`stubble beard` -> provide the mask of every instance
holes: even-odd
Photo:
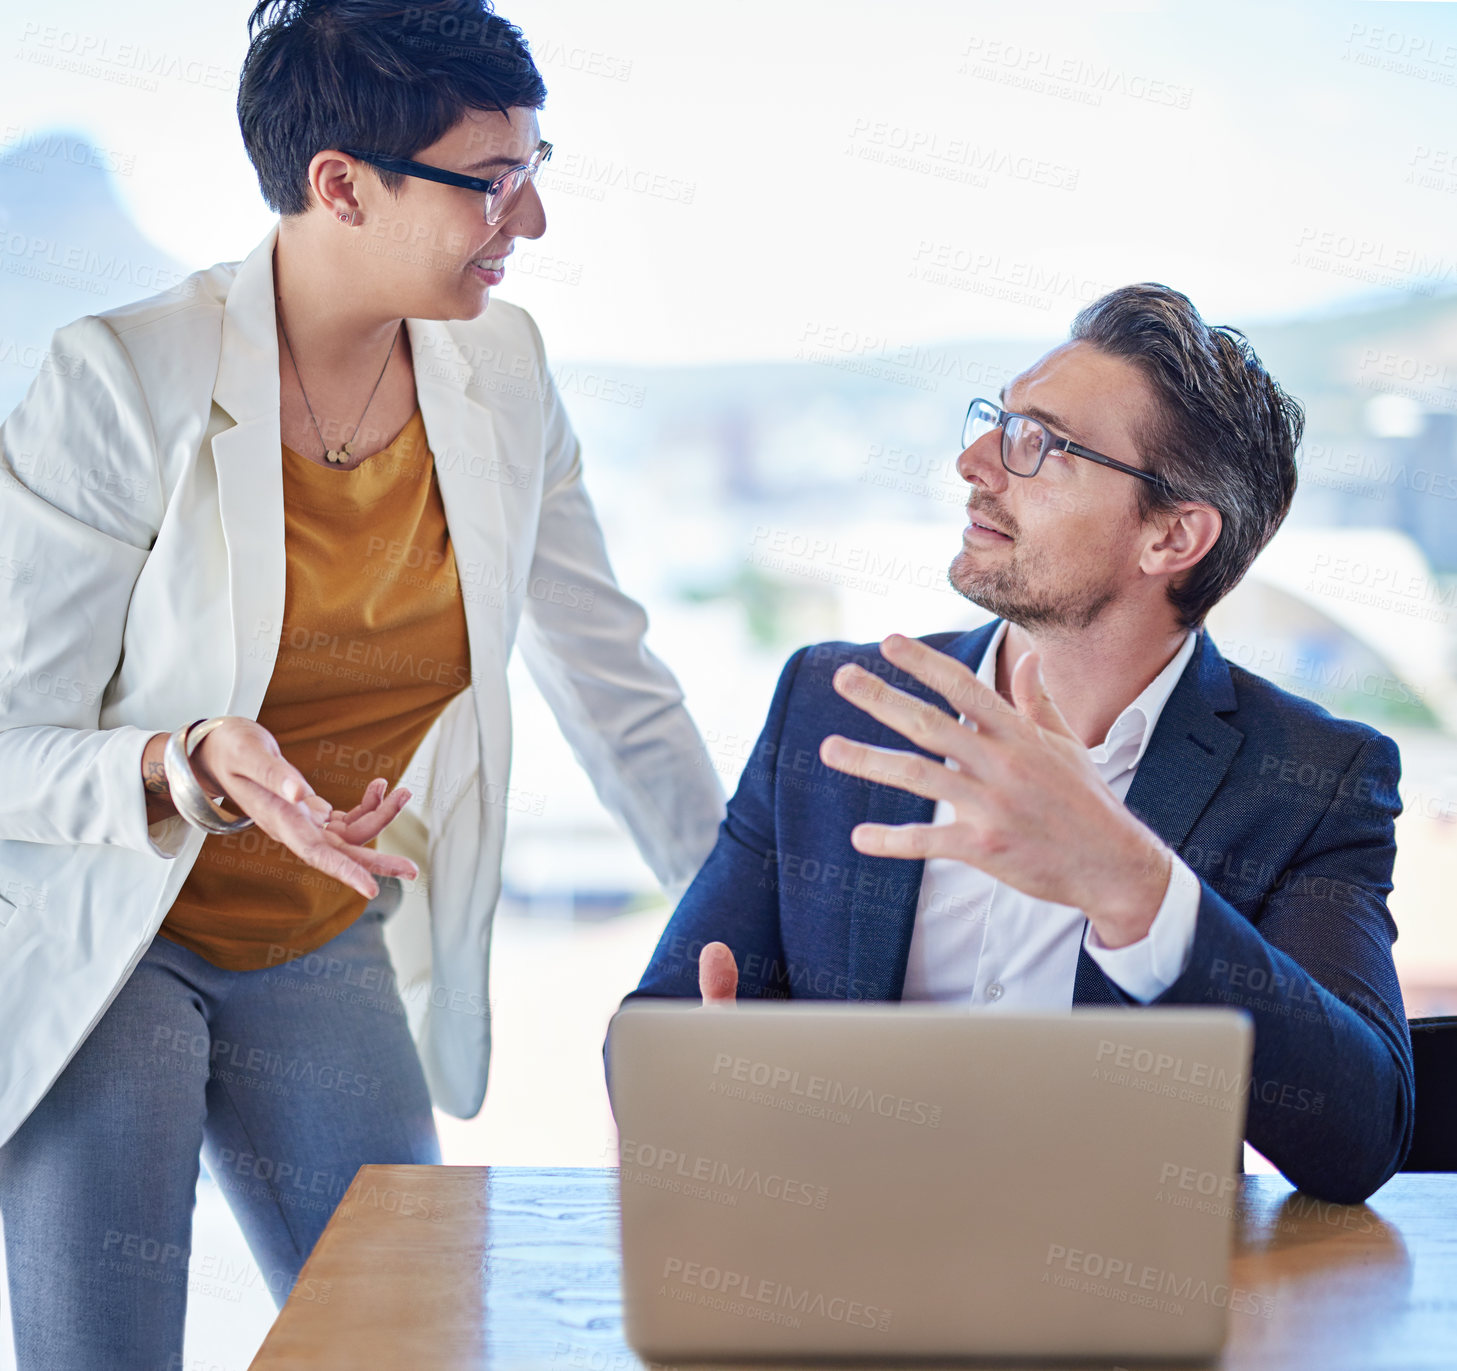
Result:
[[[977,568],[965,549],[960,550],[948,566],[948,580],[954,590],[997,617],[1024,629],[1087,630],[1115,598],[1113,587],[1103,584],[1038,591],[1031,589],[1029,572],[1038,569],[1021,561],[1018,549],[1002,564],[991,568]]]

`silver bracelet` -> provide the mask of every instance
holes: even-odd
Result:
[[[222,716],[182,726],[168,736],[164,749],[163,763],[172,799],[179,815],[191,825],[212,834],[226,834],[238,832],[254,825],[254,819],[249,816],[234,819],[221,809],[202,787],[190,763],[190,754],[205,736],[223,721]]]

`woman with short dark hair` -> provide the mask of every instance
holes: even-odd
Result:
[[[20,1367],[152,1368],[180,1364],[193,1204],[200,1151],[235,1213],[279,1304],[360,1164],[439,1161],[431,1104],[468,1118],[483,1102],[490,1043],[488,958],[507,810],[544,802],[511,790],[506,663],[516,641],[596,788],[664,883],[687,882],[713,843],[723,795],[673,675],[644,647],[645,614],[615,583],[582,478],[580,455],[530,316],[490,296],[517,242],[546,229],[534,177],[550,153],[536,122],[546,92],[522,35],[481,0],[266,0],[253,11],[237,112],[275,224],[247,258],[193,274],[172,291],[58,329],[48,366],[0,429],[0,523],[15,564],[43,570],[0,583],[0,869],[0,1191]],[[35,451],[78,460],[104,478],[42,493],[24,479]]]

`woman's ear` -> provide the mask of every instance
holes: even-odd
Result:
[[[315,154],[308,169],[309,182],[314,201],[324,206],[329,213],[352,223],[356,221],[360,206],[355,191],[354,179],[356,174],[355,167],[340,154],[329,151],[322,151]]]

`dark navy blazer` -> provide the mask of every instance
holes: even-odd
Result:
[[[1256,1029],[1246,1136],[1297,1186],[1328,1201],[1360,1202],[1396,1171],[1410,1146],[1414,1090],[1410,1039],[1390,948],[1397,932],[1386,908],[1393,866],[1399,754],[1393,741],[1366,725],[1342,719],[1227,662],[1202,630],[1192,658],[1168,698],[1125,801],[1201,878],[1201,897],[1189,965],[1155,1005],[1235,1005],[1249,1011]],[[819,759],[819,743],[830,733],[902,750],[912,745],[834,692],[831,677],[851,660],[950,712],[946,701],[890,665],[874,645],[827,643],[802,649],[789,660],[710,855],[673,914],[633,997],[697,996],[697,958],[704,944],[719,939],[732,948],[740,969],[739,997],[900,1000],[924,863],[859,854],[848,838],[857,822],[930,822],[934,802],[829,769]],[[1077,968],[1073,1005],[1137,1005],[1082,950]],[[995,628],[993,623],[969,632],[930,635],[923,641],[976,669]]]

